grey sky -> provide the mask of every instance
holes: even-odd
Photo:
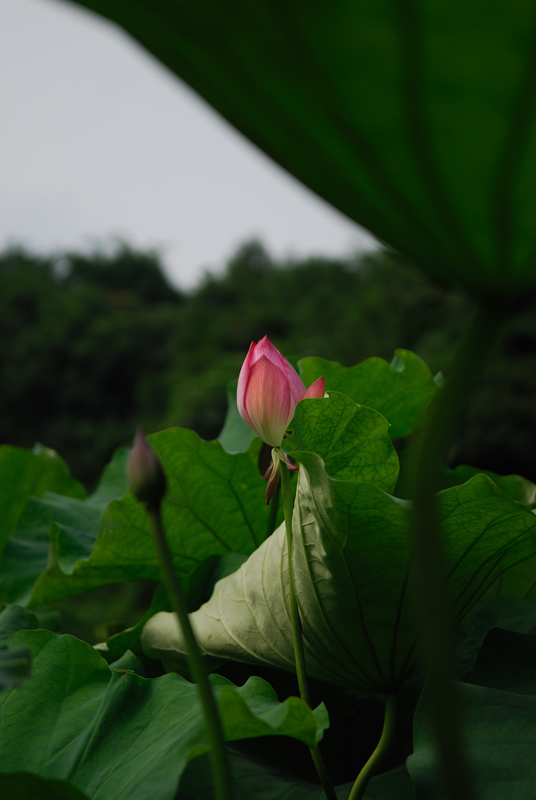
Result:
[[[268,159],[117,28],[61,0],[0,0],[0,107],[2,111],[0,158],[0,249],[10,242],[22,242],[42,252],[69,247],[87,248],[119,236],[137,246],[159,246],[173,279],[182,286],[192,286],[206,267],[216,271],[242,240],[258,235],[275,255],[315,253],[340,254],[375,245],[372,237],[315,196]]]

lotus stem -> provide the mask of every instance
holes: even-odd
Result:
[[[359,773],[351,790],[348,800],[361,800],[368,784],[374,772],[385,756],[392,742],[395,727],[396,713],[396,695],[387,695],[385,699],[384,722],[380,739],[374,751]]]
[[[163,581],[171,607],[177,616],[187,648],[187,658],[191,674],[197,686],[202,706],[210,743],[214,785],[214,795],[217,800],[233,800],[232,780],[227,749],[215,699],[203,665],[198,645],[188,615],[186,601],[181,582],[174,567],[172,557],[162,523],[160,503],[145,504],[160,564]]]
[[[293,501],[290,480],[289,469],[284,462],[280,462],[281,476],[281,486],[283,498],[286,535],[287,539],[288,568],[290,595],[290,611],[295,662],[299,689],[301,699],[311,708],[310,694],[307,681],[301,621],[300,620],[295,585],[293,559],[293,533],[292,529]],[[312,759],[320,781],[328,800],[337,800],[333,785],[318,746],[310,749]]]
[[[446,795],[451,800],[475,800],[470,764],[464,751],[462,723],[452,678],[452,627],[450,618],[440,526],[438,520],[435,494],[440,488],[439,464],[444,460],[454,431],[461,417],[469,391],[496,338],[503,316],[496,308],[484,306],[478,311],[458,354],[445,385],[431,405],[414,464],[414,535],[416,547],[417,586],[423,636],[424,664],[431,721],[440,767],[445,781]]]

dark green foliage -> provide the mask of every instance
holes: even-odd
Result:
[[[0,441],[27,447],[39,440],[61,452],[73,466],[75,474],[86,482],[92,483],[115,448],[131,441],[135,424],[143,423],[149,431],[166,410],[167,374],[171,358],[169,332],[180,297],[165,280],[156,256],[131,251],[124,246],[108,257],[98,254],[92,257],[66,255],[58,259],[39,257],[22,250],[9,250],[0,257],[0,382],[2,386],[0,405]]]

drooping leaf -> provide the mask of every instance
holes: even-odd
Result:
[[[398,457],[388,434],[389,423],[381,414],[371,409],[357,404],[344,395],[337,392],[332,392],[328,398],[304,400],[297,404],[295,415],[290,425],[290,434],[284,443],[284,449],[292,454],[294,450],[317,453],[323,460],[327,471],[330,476],[339,480],[357,481],[373,483],[386,491],[392,491],[396,485],[399,466]]]
[[[296,0],[274,5],[273,0],[236,0],[231,10],[216,0],[207,0],[201,5],[184,0],[155,4],[152,0],[137,0],[135,6],[116,0],[75,0],[118,23],[197,92],[253,142],[315,192],[396,249],[412,257],[429,272],[487,293],[514,292],[536,279],[534,214],[536,207],[536,121],[531,112],[536,92],[533,50],[536,10],[529,0],[506,4],[500,0],[422,0],[418,2],[345,0],[335,3],[312,3]]]
[[[47,491],[56,492],[70,497],[82,499],[86,496],[83,487],[71,477],[63,460],[52,450],[37,445],[32,451],[3,444],[0,448],[0,554],[5,542],[15,529],[25,505],[31,496],[40,497]]]
[[[122,800],[173,800],[180,776],[189,760],[208,751],[209,745],[196,686],[174,673],[150,680],[129,672],[112,670],[92,647],[70,636],[60,636],[44,631],[29,631],[11,636],[10,647],[29,646],[32,652],[33,676],[22,693],[11,690],[0,695],[0,770],[4,772],[31,772],[46,778],[66,780],[95,800],[107,800],[112,797]],[[240,689],[219,676],[212,676],[211,680],[219,708],[225,735],[228,740],[270,735],[288,735],[312,745],[318,741],[327,725],[327,715],[323,705],[312,711],[297,697],[280,704],[271,686],[259,678],[252,678]]]
[[[0,563],[0,600],[22,604],[40,605],[63,596],[76,593],[68,589],[62,594],[60,587],[67,584],[77,562],[89,558],[97,537],[102,510],[111,498],[124,496],[126,489],[126,476],[125,471],[127,450],[123,448],[116,452],[111,462],[104,471],[95,493],[84,500],[75,497],[46,492],[41,498],[31,497],[26,503],[15,532],[7,542]],[[47,578],[50,573],[60,576],[58,591],[55,586],[47,593]],[[40,590],[40,576],[45,584],[45,590]],[[85,589],[102,584],[88,583]]]
[[[420,357],[408,350],[396,350],[395,356],[390,364],[381,358],[370,358],[352,367],[345,367],[338,363],[314,357],[304,358],[299,363],[302,378],[307,386],[321,376],[325,378],[327,392],[334,391],[344,394],[355,402],[379,411],[390,423],[389,434],[392,438],[407,436],[421,424],[424,412],[438,390],[438,386],[426,364]]]
[[[296,586],[309,675],[361,690],[382,693],[394,692],[417,666],[415,611],[412,605],[411,506],[368,484],[341,482],[329,478],[318,455],[299,453],[300,468],[293,522]],[[294,663],[289,610],[286,538],[282,525],[248,560],[239,571],[217,583],[212,598],[191,616],[201,645],[208,655],[270,665],[293,671]],[[461,620],[503,571],[536,552],[536,516],[508,497],[485,476],[476,475],[469,483],[439,493],[438,503],[447,567],[449,596],[454,620]],[[163,658],[166,663],[181,662],[184,644],[173,617],[164,612],[153,616],[144,629],[141,642],[147,654]]]

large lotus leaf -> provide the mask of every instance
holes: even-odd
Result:
[[[467,680],[472,672],[479,652],[486,637],[493,628],[536,636],[536,603],[500,597],[496,597],[479,605],[471,615],[471,630],[457,648],[458,676],[463,680]],[[510,571],[516,573],[517,567]]]
[[[25,505],[31,496],[40,497],[47,491],[54,492],[68,496],[83,499],[85,495],[84,487],[71,477],[65,463],[54,451],[37,445],[32,451],[3,444],[0,448],[0,554],[5,542],[15,529]]]
[[[43,778],[32,774],[18,772],[10,774],[0,774],[0,793],[11,800],[48,800],[88,800],[88,796],[70,784],[64,781]]]
[[[29,631],[11,636],[10,646],[29,646],[32,652],[33,676],[22,692],[10,690],[0,695],[0,771],[5,772],[31,772],[43,777],[66,780],[95,800],[147,800],[173,800],[181,773],[189,760],[208,751],[209,745],[196,686],[174,673],[151,680],[123,670],[112,670],[92,647],[70,636],[61,636],[45,631]],[[259,678],[252,678],[240,689],[219,676],[211,676],[226,738],[230,740],[270,735],[289,735],[314,747],[328,724],[324,706],[312,711],[298,698],[291,698],[280,704],[271,686]]]
[[[231,761],[234,783],[234,800],[312,800],[325,800],[324,789],[318,784],[312,784],[286,774],[280,769],[271,769],[264,764],[260,764],[234,752]],[[404,766],[373,778],[366,789],[364,800],[413,800],[412,782]],[[210,779],[210,766],[205,755],[189,764],[181,783],[180,800],[213,800],[213,789]],[[351,783],[334,787],[338,800],[347,800],[352,787]]]
[[[295,450],[314,452],[322,458],[329,476],[340,480],[370,482],[387,491],[392,491],[397,483],[399,468],[398,457],[388,433],[389,423],[381,414],[372,409],[358,404],[344,395],[334,391],[328,398],[304,400],[298,403],[283,449],[291,453]]]
[[[447,487],[461,484],[466,482],[475,475],[480,473],[486,475],[501,489],[513,499],[526,505],[533,506],[536,500],[536,485],[531,481],[519,475],[514,474],[508,475],[499,475],[490,471],[480,469],[466,465],[460,465],[452,470],[445,468],[441,479],[442,486]]]
[[[536,762],[532,755],[536,746],[536,681],[534,675],[534,662],[536,655],[536,640],[533,636],[496,629],[489,633],[479,654],[471,680],[472,684],[456,684],[461,710],[465,741],[464,746],[472,771],[478,800],[532,800],[536,795]],[[427,696],[425,691],[415,715],[414,733],[415,753],[408,760],[407,765],[414,783],[416,800],[444,800],[447,795],[439,773],[427,709]]]
[[[426,270],[483,291],[514,291],[536,278],[536,231],[533,222],[536,211],[536,118],[532,113],[536,91],[533,49],[536,10],[531,0],[419,0],[339,0],[333,3],[288,2],[234,0],[231,5],[214,0],[166,0],[165,4],[146,0],[75,0],[80,4],[114,20],[192,87],[252,141],[314,191],[395,248],[415,258]]]
[[[270,510],[265,503],[266,484],[262,480],[257,465],[259,442],[253,443],[248,453],[233,455],[226,453],[218,442],[205,442],[191,430],[173,428],[147,437],[167,472],[168,489],[162,508],[166,532],[178,571],[186,578],[191,575],[199,563],[209,556],[237,551],[248,555],[272,532]],[[29,604],[35,606],[114,582],[134,580],[159,580],[160,572],[145,510],[129,493],[122,500],[110,502],[102,515],[98,536],[94,535],[88,549],[77,553],[71,530],[54,525],[51,530],[53,557],[37,580]]]
[[[536,698],[465,684],[458,684],[458,691],[465,733],[464,748],[470,763],[479,800],[532,800],[536,795],[536,762],[533,755],[536,744]],[[418,712],[415,722],[415,754],[408,759],[407,765],[414,783],[416,800],[446,800],[447,793],[439,775],[431,728],[428,722]]]
[[[438,390],[438,386],[425,362],[413,352],[399,349],[390,364],[383,359],[374,357],[352,367],[345,367],[338,363],[315,357],[308,357],[299,362],[302,379],[308,386],[321,376],[325,377],[327,393],[333,390],[346,395],[357,403],[378,410],[390,423],[389,433],[392,438],[407,436],[420,425],[426,409]]]
[[[495,484],[513,499],[530,507],[534,507],[536,499],[536,485],[527,479],[515,474],[504,476],[465,465],[461,465],[452,470],[445,469],[442,478],[442,486],[453,486],[467,481],[475,474],[482,473],[491,478]],[[490,596],[500,596],[504,598],[536,600],[536,558],[531,558],[522,562],[502,576],[499,583],[491,589]]]
[[[59,585],[69,584],[69,577],[78,561],[87,559],[92,551],[98,534],[101,513],[106,504],[114,497],[120,497],[126,493],[126,478],[125,471],[127,450],[123,448],[117,451],[110,463],[105,469],[96,491],[84,501],[72,496],[47,492],[41,497],[30,497],[19,517],[16,530],[6,543],[0,562],[0,599],[4,601],[38,605],[65,595],[56,590],[54,583],[49,593],[40,591],[39,577],[46,570],[45,586],[50,575],[60,575]],[[80,592],[100,584],[87,584]],[[67,594],[77,593],[68,589]]]
[[[372,485],[336,481],[327,476],[319,456],[301,452],[294,518],[296,588],[303,630],[308,673],[314,677],[361,690],[382,693],[394,692],[415,668],[417,641],[412,603],[411,507],[407,501],[400,501]],[[217,583],[212,598],[190,617],[206,654],[255,663],[266,663],[292,671],[294,663],[289,611],[286,536],[282,525],[237,572]],[[504,570],[536,552],[536,517],[527,509],[509,498],[484,475],[476,475],[469,483],[440,492],[438,500],[448,573],[448,588],[454,620],[460,620]],[[142,646],[149,655],[160,657],[170,666],[182,659],[185,647],[173,616],[162,611],[149,620],[142,636]]]

